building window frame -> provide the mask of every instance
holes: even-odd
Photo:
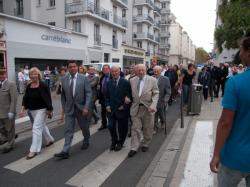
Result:
[[[48,25],[55,26],[56,26],[56,22],[54,21],[50,22],[48,22]]]
[[[56,6],[55,0],[49,0],[49,7],[52,8]]]
[[[78,20],[73,20],[73,31],[77,32],[81,32],[81,19],[76,19]]]

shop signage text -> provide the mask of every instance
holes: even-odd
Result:
[[[56,42],[61,43],[71,44],[71,39],[66,38],[62,36],[55,35],[51,35],[43,34],[42,36],[41,34],[41,39],[43,40],[52,41]]]
[[[135,51],[136,50],[125,49],[125,53],[126,53],[139,56],[143,56],[145,54],[143,52]]]

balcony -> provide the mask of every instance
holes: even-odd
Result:
[[[160,34],[161,37],[164,38],[169,38],[170,36],[170,32],[165,31],[161,31]]]
[[[145,33],[141,32],[143,33],[134,33],[133,35],[133,39],[136,40],[148,40],[154,43],[157,43],[154,38],[154,35],[153,35],[149,33]]]
[[[66,15],[69,16],[81,15],[83,13],[89,13],[97,16],[104,19],[109,20],[110,20],[110,16],[111,12],[110,11],[105,9],[101,7],[97,7],[94,3],[90,2],[87,0],[83,1],[82,1],[71,3],[67,3],[66,6]]]
[[[157,43],[160,43],[160,41],[159,37],[156,37],[154,38]]]
[[[124,18],[119,17],[118,15],[114,14],[113,17],[113,22],[123,27],[126,27],[127,29],[127,20]]]
[[[21,17],[23,18],[24,17],[23,13],[23,9],[15,8],[14,9],[14,16]]]
[[[94,45],[99,46],[101,46],[101,35],[97,35],[99,34],[95,35],[94,36]]]
[[[112,46],[114,49],[118,49],[118,40],[115,38],[113,38],[112,42]]]
[[[154,29],[160,30],[160,22],[155,22],[153,26],[154,26]]]
[[[161,10],[161,14],[170,14],[171,13],[170,8],[162,8]]]
[[[112,0],[113,2],[114,3],[124,9],[128,9],[128,0]]]
[[[155,6],[154,7],[154,13],[155,11],[156,15],[161,16],[161,9],[159,7]]]
[[[170,44],[164,43],[160,43],[160,44],[159,48],[162,49],[168,49],[166,50],[170,49]]]
[[[134,6],[142,5],[146,5],[153,9],[154,9],[154,3],[150,0],[135,0],[134,2]]]
[[[152,19],[149,15],[145,14],[146,15],[138,15],[133,17],[133,21],[136,22],[146,22],[152,25],[154,21],[153,22],[153,17]]]

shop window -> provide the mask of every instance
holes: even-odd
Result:
[[[4,53],[0,53],[0,67],[4,67]]]
[[[109,60],[110,54],[108,53],[104,53],[104,62],[109,62]]]
[[[114,63],[119,63],[119,59],[117,58],[113,58],[112,61]]]

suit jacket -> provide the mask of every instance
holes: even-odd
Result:
[[[132,102],[132,98],[131,87],[128,81],[121,77],[120,78],[118,82],[118,84],[115,88],[114,81],[112,78],[108,83],[107,87],[107,91],[105,99],[106,107],[109,106],[111,109],[111,113],[107,113],[109,118],[110,116],[116,115],[117,118],[125,118],[129,116],[129,112],[130,104],[125,104],[125,99],[126,95]],[[124,110],[119,110],[117,109],[121,106],[123,106]]]
[[[170,97],[171,93],[171,88],[170,81],[168,77],[164,76],[161,75],[159,78],[157,84],[158,82],[159,93],[159,97],[157,105],[157,108],[160,108],[165,105],[168,101]]]
[[[17,89],[15,83],[7,80],[5,80],[0,90],[0,119],[8,118],[8,113],[16,113],[17,93]]]
[[[92,97],[91,88],[89,82],[87,79],[87,77],[78,73],[75,85],[75,93],[74,97],[72,97],[70,87],[70,74],[69,74],[62,78],[62,87],[61,100],[62,104],[65,114],[69,114],[70,115],[74,113],[74,111],[75,107],[80,110],[82,111],[85,108],[89,110],[91,110],[91,95]]]
[[[99,92],[99,103],[103,105],[105,105],[105,97],[106,93],[103,93],[102,90],[102,82],[105,76],[103,74],[100,78],[99,85],[99,89],[100,87]],[[113,79],[112,78],[111,73],[109,76],[109,80]]]
[[[130,109],[130,115],[133,116],[137,115],[139,107],[139,104],[143,104],[144,106],[148,108],[149,107],[155,110],[156,110],[156,108],[159,96],[159,89],[157,84],[157,80],[155,78],[148,75],[145,75],[145,81],[141,96],[139,96],[139,93],[137,87],[139,81],[139,77],[137,76],[133,78],[130,80],[132,91],[132,96],[133,100],[132,105]]]
[[[89,74],[87,77],[91,87],[92,93],[92,101],[96,101],[97,99],[97,86],[99,82],[99,77],[95,75],[94,74],[92,78]]]

